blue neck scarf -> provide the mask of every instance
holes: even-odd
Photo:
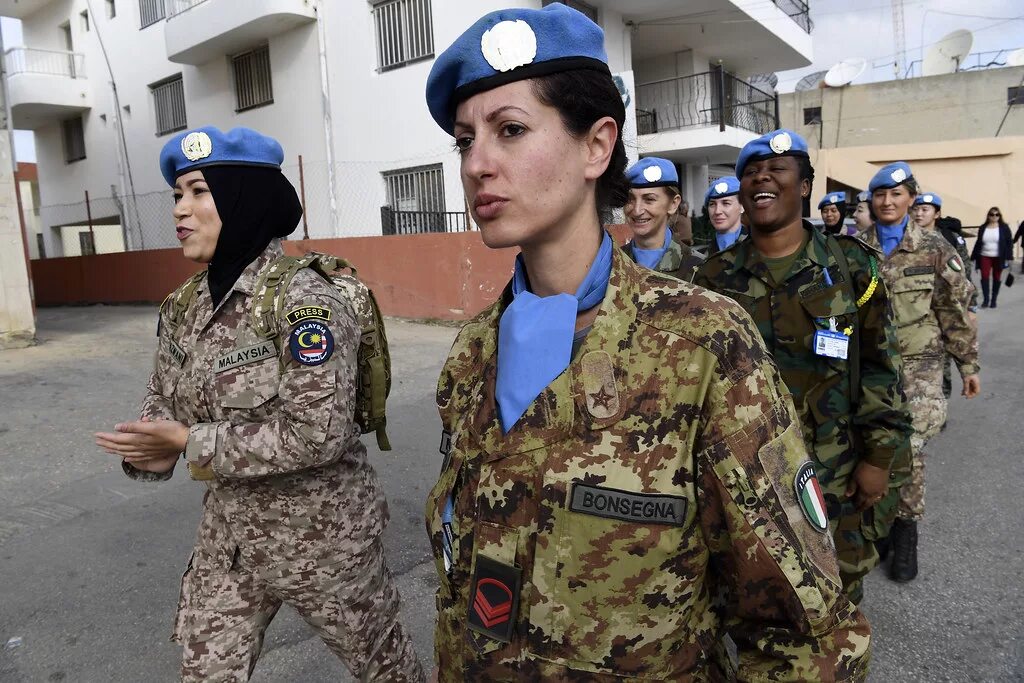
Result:
[[[577,312],[589,310],[602,302],[609,282],[612,266],[613,241],[606,232],[594,262],[574,297],[566,293],[540,298],[528,290],[526,269],[521,254],[516,260],[512,286],[513,300],[503,313],[499,322],[497,363],[496,396],[503,432],[508,433],[533,401],[570,363]]]
[[[632,250],[636,261],[639,265],[652,270],[656,268],[671,244],[672,235],[671,230],[666,228],[664,244],[661,248],[655,249],[641,249],[634,246]]]
[[[904,233],[909,221],[909,215],[904,217],[901,222],[893,225],[887,225],[880,222],[876,223],[876,232],[883,252],[887,257],[896,249],[903,237]]]
[[[716,232],[715,238],[719,251],[725,250],[737,241],[741,233],[741,229],[738,228],[728,233],[722,233]]]

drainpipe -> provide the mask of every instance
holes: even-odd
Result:
[[[332,118],[332,110],[329,85],[328,68],[326,49],[326,31],[323,10],[325,4],[322,0],[318,0],[315,6],[318,40],[318,48],[320,67],[321,93],[328,179],[331,227],[332,234],[340,237],[340,227],[337,212],[334,159],[334,142]]]

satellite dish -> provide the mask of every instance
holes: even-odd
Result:
[[[795,91],[800,92],[808,91],[818,88],[822,82],[827,72],[825,71],[819,71],[807,75],[799,80],[795,87]]]
[[[930,47],[924,58],[922,66],[922,76],[929,76],[956,73],[964,59],[969,53],[974,40],[971,32],[963,29],[958,29],[948,34],[936,43]]]
[[[867,61],[862,58],[848,58],[837,63],[828,70],[824,78],[825,84],[830,87],[842,87],[849,84],[863,73],[867,66]]]
[[[1006,65],[1009,66],[1024,66],[1024,48],[1019,48],[1008,54]]]
[[[760,89],[773,91],[776,89],[778,82],[778,77],[776,73],[772,72],[768,73],[763,73],[754,75],[749,78],[748,82],[752,85]]]

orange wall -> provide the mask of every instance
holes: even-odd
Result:
[[[373,290],[385,314],[399,317],[459,320],[471,317],[496,299],[511,276],[516,249],[492,250],[483,245],[479,232],[458,233],[284,241],[286,253],[298,255],[310,250],[328,252],[345,257],[357,267],[360,276]],[[106,303],[158,303],[199,267],[181,257],[180,248],[36,260],[31,263],[37,304],[41,306]]]

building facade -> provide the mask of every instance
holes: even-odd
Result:
[[[14,127],[36,132],[41,252],[51,256],[176,246],[170,212],[170,195],[157,169],[158,150],[174,132],[199,125],[250,126],[280,139],[286,153],[285,172],[301,192],[306,216],[295,236],[334,237],[465,230],[470,224],[451,140],[431,120],[423,98],[424,85],[434,57],[482,13],[508,6],[540,7],[551,0],[198,0],[0,0],[0,15],[21,18],[25,45],[8,48],[4,56]],[[807,5],[800,0],[564,0],[602,24],[612,72],[620,77],[629,115],[627,143],[632,155],[664,155],[679,164],[686,197],[698,204],[710,177],[726,173],[742,145],[775,125],[779,105],[770,85],[751,79],[752,74],[805,66],[812,60]]]

